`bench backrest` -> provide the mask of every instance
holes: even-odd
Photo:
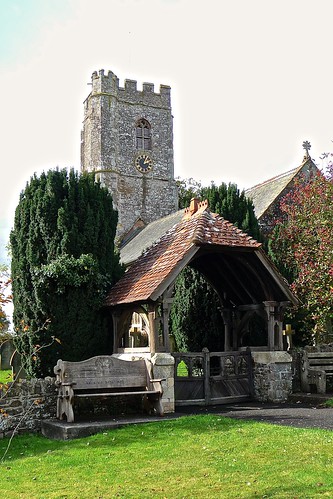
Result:
[[[79,362],[73,362],[58,360],[57,364],[53,370],[57,376],[57,380],[63,383],[74,383],[73,390],[104,389],[112,389],[149,387],[150,372],[146,360],[142,359],[133,361],[122,360],[111,356],[98,356]]]
[[[316,368],[326,371],[326,372],[333,371],[333,352],[307,352],[306,355],[308,362],[309,367]]]

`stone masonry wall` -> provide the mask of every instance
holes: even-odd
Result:
[[[173,413],[175,410],[174,376],[174,357],[168,353],[157,353],[153,354],[147,353],[138,353],[134,354],[126,353],[119,354],[114,354],[115,357],[125,360],[135,360],[145,358],[151,361],[153,368],[153,377],[157,379],[163,379],[162,384],[163,393],[162,398],[164,413]]]
[[[252,352],[252,356],[254,361],[254,369],[253,373],[254,379],[254,398],[261,402],[270,402],[279,403],[287,401],[289,396],[292,392],[292,380],[293,376],[291,356],[286,352],[280,352]]]
[[[56,416],[56,401],[57,397],[55,383],[55,379],[50,377],[43,379],[24,380],[7,384],[0,389],[0,439],[4,436],[11,436],[14,430],[18,433],[31,432],[39,432],[41,427],[41,420],[53,418]]]
[[[138,90],[136,81],[126,79],[124,88],[120,87],[118,77],[110,71],[106,73],[101,70],[92,74],[92,90],[84,104],[84,120],[81,138],[81,167],[83,171],[95,172],[96,178],[111,191],[114,205],[118,212],[117,240],[127,234],[139,219],[146,224],[172,213],[178,209],[178,193],[174,175],[173,134],[173,120],[171,107],[170,86],[160,85],[159,93],[155,93],[153,83],[143,83],[142,90]],[[136,142],[136,126],[138,120],[144,118],[151,124],[151,147],[146,150],[138,149]],[[152,170],[146,173],[139,172],[135,166],[135,157],[144,152],[151,157],[153,164]]]

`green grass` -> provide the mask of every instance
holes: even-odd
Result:
[[[333,497],[333,433],[329,431],[288,428],[250,421],[239,421],[212,415],[200,415],[123,428],[83,439],[62,442],[48,440],[40,436],[18,436],[14,438],[0,469],[1,494],[5,499],[54,498],[83,499],[132,498],[298,498]],[[0,443],[0,456],[4,454],[9,440],[4,438]]]
[[[0,384],[3,383],[7,383],[11,381],[12,381],[12,371],[10,370],[0,370]]]

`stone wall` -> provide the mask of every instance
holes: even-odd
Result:
[[[175,410],[174,378],[174,357],[168,353],[156,353],[152,355],[151,353],[123,353],[119,354],[112,354],[116,357],[125,360],[133,360],[145,358],[151,361],[153,368],[153,377],[156,379],[163,379],[162,384],[163,393],[162,398],[163,409],[165,413],[173,413]]]
[[[155,379],[165,379],[162,383],[163,392],[162,399],[163,408],[165,413],[173,413],[175,410],[175,404],[174,381],[174,358],[171,354],[167,353],[156,353],[152,356],[153,372]]]
[[[270,402],[279,403],[287,401],[289,396],[292,392],[292,381],[293,377],[292,364],[292,358],[287,352],[281,351],[273,351],[271,352],[251,352],[254,363],[254,368],[253,372],[254,380],[254,398],[261,402]]]
[[[4,436],[11,436],[14,430],[18,433],[29,432],[39,432],[41,427],[41,420],[53,418],[56,416],[56,394],[55,379],[49,377],[44,379],[22,380],[4,385],[0,390],[0,438]]]
[[[44,379],[22,380],[4,385],[0,389],[0,439],[4,436],[11,436],[14,430],[18,433],[31,432],[40,432],[42,420],[52,419],[56,417],[56,412],[57,392],[54,378],[48,377]],[[175,408],[174,391],[174,359],[170,354],[162,353],[158,353],[153,356],[151,360],[153,365],[153,374],[155,378],[162,378],[163,393],[162,402],[165,413],[169,413],[174,412]],[[152,356],[149,354],[132,355],[127,354],[120,354],[116,357],[131,360]],[[95,403],[97,411],[99,405]]]
[[[81,167],[83,171],[95,172],[96,179],[108,188],[112,194],[114,206],[118,211],[117,241],[127,234],[139,220],[146,224],[172,213],[178,209],[178,192],[174,176],[173,135],[173,121],[170,96],[171,90],[169,86],[161,85],[158,93],[154,93],[154,84],[143,83],[142,90],[138,90],[136,81],[125,80],[124,88],[119,86],[119,79],[110,71],[106,73],[102,70],[92,74],[92,90],[84,104],[84,119],[81,137]],[[143,118],[148,121],[151,127],[151,145],[149,149],[138,149],[136,142],[136,128],[138,120]],[[146,173],[139,172],[135,165],[136,156],[144,152],[152,159],[152,170]]]

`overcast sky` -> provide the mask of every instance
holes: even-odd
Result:
[[[125,78],[136,79],[140,89],[142,82],[153,82],[157,92],[161,83],[171,85],[174,122],[175,174],[184,178],[192,177],[204,183],[236,182],[240,188],[249,187],[299,165],[303,157],[302,142],[307,139],[312,143],[311,156],[320,163],[320,154],[333,149],[332,110],[332,28],[333,0],[157,0],[0,0],[0,37],[1,145],[0,262],[4,257],[4,251],[20,192],[33,173],[56,167],[80,167],[80,133],[83,116],[83,102],[89,92],[92,72],[99,69],[112,70],[120,79],[122,85]]]

